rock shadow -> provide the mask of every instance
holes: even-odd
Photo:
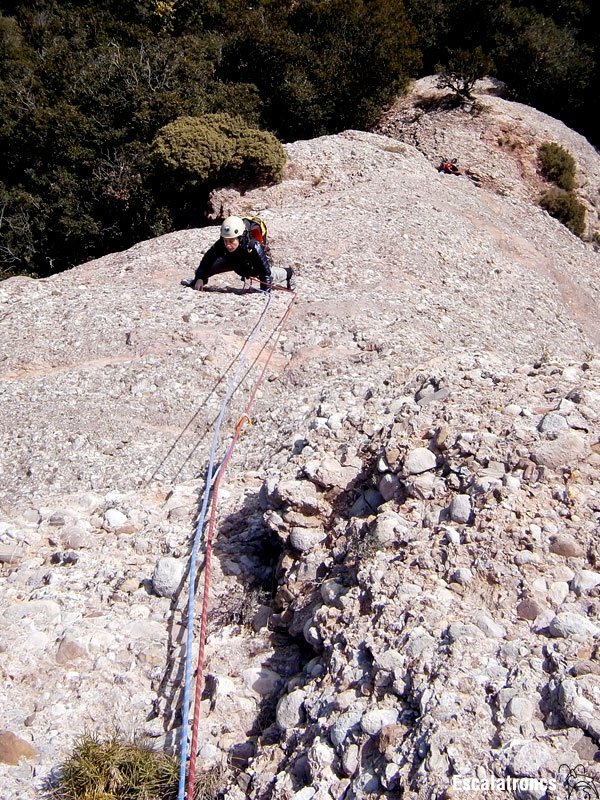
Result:
[[[283,551],[279,537],[265,525],[259,493],[246,496],[243,506],[219,521],[213,542],[212,563],[217,559],[226,583],[212,598],[208,612],[207,639],[218,630],[227,627],[233,635],[247,634],[249,655],[255,665],[257,656],[264,655],[260,662],[260,671],[269,676],[280,676],[269,691],[261,691],[255,718],[245,737],[230,748],[229,757],[230,767],[242,770],[256,751],[258,738],[276,740],[278,736],[275,720],[276,705],[290,678],[299,673],[306,662],[315,655],[307,643],[291,635],[278,614],[274,613],[274,601],[278,586],[277,575]],[[179,739],[184,695],[185,663],[190,559],[193,543],[190,539],[185,573],[172,599],[168,628],[167,660],[158,689],[156,702],[149,719],[160,719],[167,738],[174,743]],[[201,620],[204,565],[204,545],[198,559],[198,576],[196,580],[196,604],[194,618],[194,642],[198,641]],[[208,670],[204,676],[202,699],[209,700],[212,708],[218,703],[217,680]],[[195,676],[196,663],[191,667]]]

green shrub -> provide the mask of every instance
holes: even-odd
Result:
[[[551,142],[545,142],[539,147],[538,156],[541,173],[548,180],[554,183],[560,188],[566,191],[572,191],[575,186],[576,163],[574,158],[568,151],[558,144]]]
[[[552,216],[556,218],[566,226],[571,232],[580,237],[582,237],[585,231],[585,207],[573,193],[564,190],[557,187],[551,189],[543,194],[540,200],[540,205]]]
[[[182,116],[160,129],[153,143],[153,155],[160,168],[173,182],[182,186],[192,187],[208,183],[216,183],[222,169],[231,159],[234,152],[233,139],[224,134],[216,124],[212,124],[209,118]]]
[[[172,185],[183,191],[212,187],[226,183],[236,183],[244,187],[281,180],[286,158],[284,147],[272,134],[248,127],[240,117],[224,114],[209,114],[201,117],[184,116],[161,128],[153,143],[153,157],[159,170]]]
[[[234,182],[244,186],[267,184],[277,182],[282,179],[286,158],[285,150],[277,138],[268,132],[254,129],[247,129],[236,141],[235,153],[232,162],[234,166],[232,178]]]

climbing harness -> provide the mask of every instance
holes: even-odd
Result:
[[[225,413],[231,398],[245,376],[239,377],[244,367],[247,351],[258,335],[271,305],[272,293],[267,293],[267,301],[258,321],[236,358],[237,366],[230,378],[221,409],[216,421],[210,449],[206,481],[201,508],[195,530],[189,566],[189,591],[187,608],[184,683],[181,736],[178,800],[193,800],[196,771],[197,748],[203,679],[204,656],[208,615],[211,560],[220,482],[233,452],[246,424],[253,424],[250,415],[256,395],[263,382],[272,356],[296,299],[296,292],[275,285],[274,288],[290,294],[291,298],[285,312],[273,330],[260,352],[264,350],[269,340],[273,340],[261,371],[250,392],[246,406],[235,426],[231,441],[217,469],[214,468],[216,451]],[[202,609],[193,711],[192,733],[190,745],[188,750],[188,738],[192,676],[193,627],[195,612],[196,578],[198,556],[209,502],[211,506],[209,522],[207,530],[204,560]]]

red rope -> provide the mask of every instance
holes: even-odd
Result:
[[[202,693],[204,678],[203,673],[207,623],[208,623],[210,576],[212,549],[216,519],[217,503],[220,482],[231,456],[247,422],[251,423],[250,414],[257,392],[264,380],[267,369],[280,337],[282,331],[296,299],[296,293],[281,287],[275,287],[293,295],[286,311],[275,330],[276,334],[263,368],[252,389],[245,409],[236,425],[233,437],[220,466],[213,488],[211,500],[211,510],[207,535],[206,550],[203,577],[204,584],[199,647],[194,702],[194,712],[187,779],[187,789],[186,800],[193,800],[196,772],[197,748]]]

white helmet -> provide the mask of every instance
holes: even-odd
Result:
[[[245,226],[243,220],[237,216],[229,216],[222,222],[220,236],[225,239],[240,237],[245,231]]]

